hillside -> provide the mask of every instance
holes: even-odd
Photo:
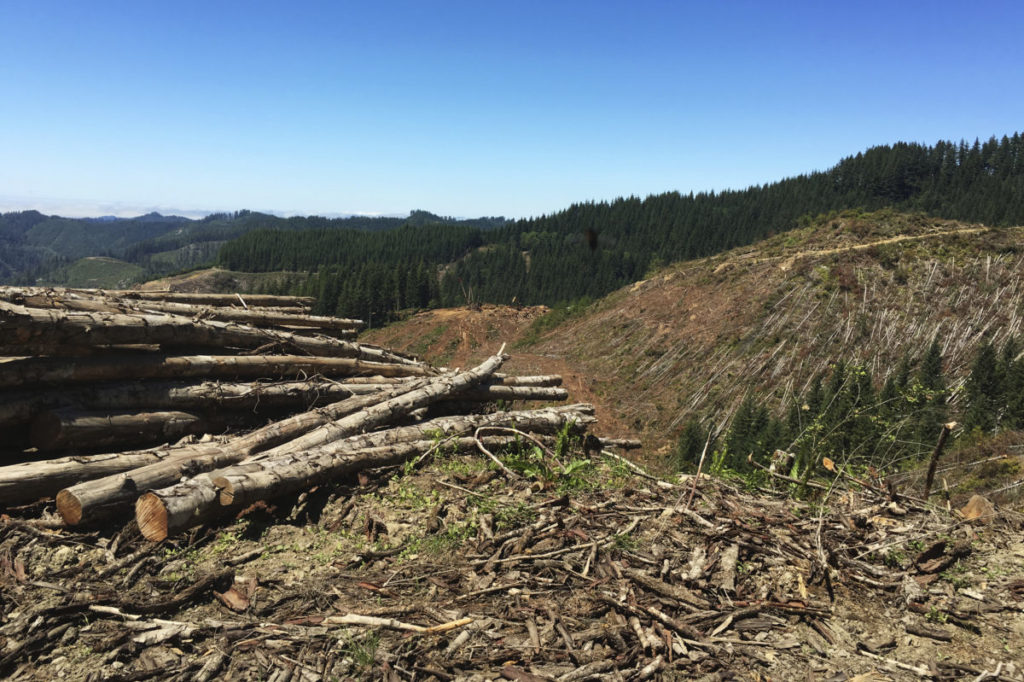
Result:
[[[353,216],[342,218],[327,218],[315,216],[285,218],[246,210],[212,214],[197,220],[154,213],[132,218],[69,218],[45,215],[34,210],[0,214],[0,284],[37,283],[78,286],[77,274],[67,266],[86,258],[113,258],[127,262],[149,277],[156,276],[215,262],[219,250],[228,242],[256,230],[287,232],[318,230],[355,233],[385,232],[402,226],[459,225],[475,230],[487,230],[504,224],[504,218],[481,218],[465,220],[438,216],[418,209],[405,218]]]
[[[986,339],[999,345],[1020,332],[1023,295],[1020,271],[1024,261],[1024,233],[1018,228],[990,229],[983,226],[884,211],[871,214],[845,213],[734,251],[666,267],[649,278],[615,292],[543,334],[536,343],[517,350],[540,362],[557,362],[587,380],[595,401],[641,434],[651,449],[667,455],[687,420],[697,416],[724,425],[747,393],[781,413],[796,396],[805,396],[816,376],[827,374],[830,364],[840,360],[868,368],[879,386],[895,373],[904,357],[917,362],[934,338],[938,339],[954,407],[962,400],[962,384],[979,343]],[[414,326],[420,339],[449,323],[435,313],[425,313],[367,336],[374,341],[409,349],[413,345],[403,330]],[[444,352],[471,361],[487,351],[466,346],[464,357],[452,348],[415,348],[430,357]],[[528,332],[520,326],[517,337],[500,340],[514,342]]]
[[[125,288],[138,281],[144,277],[144,270],[139,266],[112,258],[106,257],[87,257],[78,260],[64,268],[58,270],[60,280],[68,286],[75,287],[100,288]]]

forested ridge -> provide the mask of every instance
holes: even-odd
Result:
[[[1024,138],[1018,133],[985,142],[940,142],[932,146],[908,142],[876,147],[841,160],[834,168],[743,190],[684,194],[676,192],[604,202],[579,203],[552,215],[510,222],[487,231],[466,226],[406,226],[393,233],[352,233],[341,230],[317,230],[284,236],[273,231],[253,231],[223,246],[218,262],[226,268],[248,271],[307,270],[314,276],[288,285],[289,292],[318,295],[319,312],[355,316],[383,324],[403,308],[456,305],[475,302],[549,304],[600,296],[641,278],[656,265],[710,255],[797,227],[815,215],[852,208],[873,210],[883,207],[999,226],[1024,223]]]
[[[142,268],[145,277],[149,278],[214,262],[222,245],[253,230],[272,230],[276,232],[341,231],[355,234],[396,229],[403,226],[450,225],[482,231],[505,224],[505,219],[500,217],[463,220],[438,216],[422,210],[414,210],[408,218],[357,216],[334,218],[311,216],[285,218],[247,210],[211,214],[199,220],[153,213],[133,218],[69,218],[45,215],[34,210],[0,214],[0,282],[11,284],[63,284],[69,265],[78,259],[98,256],[118,259]]]

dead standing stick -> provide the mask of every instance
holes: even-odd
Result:
[[[943,425],[935,448],[931,456],[929,467],[927,473],[923,498],[927,502],[933,482],[938,460],[944,447],[947,438],[952,429],[956,427],[956,422],[950,422]]]
[[[709,429],[709,434],[699,460],[697,472],[694,478],[692,488],[684,509],[689,509],[691,503],[696,490],[698,481],[700,477],[702,469],[706,456],[708,448],[712,440],[713,433]]]

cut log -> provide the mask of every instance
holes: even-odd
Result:
[[[451,398],[477,386],[489,378],[508,357],[503,354],[504,344],[498,354],[489,358],[476,368],[451,376],[444,376],[431,379],[423,386],[378,403],[356,414],[351,414],[337,421],[327,423],[287,443],[266,451],[262,456],[271,457],[285,452],[309,449],[353,434],[372,429],[389,422],[406,416],[415,410],[428,406],[445,398]]]
[[[205,432],[215,427],[213,422],[198,415],[179,411],[128,413],[85,412],[73,409],[63,409],[43,412],[33,420],[30,433],[32,445],[42,451],[78,449],[97,449],[110,446],[121,446],[176,441],[187,435]]]
[[[131,291],[109,292],[127,299],[152,300],[215,306],[232,306],[239,305],[243,300],[247,306],[298,308],[307,308],[315,303],[315,298],[311,297],[273,295],[251,294],[205,294],[159,291]]]
[[[556,409],[474,415],[463,415],[436,419],[416,425],[395,428],[348,438],[315,449],[289,452],[273,457],[254,459],[208,475],[213,484],[221,490],[220,501],[222,505],[240,504],[245,505],[291,493],[376,464],[361,465],[358,460],[365,453],[386,452],[404,443],[427,443],[435,447],[453,438],[453,443],[480,428],[501,427],[516,424],[516,428],[540,434],[554,434],[571,422],[578,433],[595,420],[584,411],[588,406],[576,405],[572,410]],[[475,444],[475,439],[468,438],[470,445]],[[435,438],[423,439],[432,433]]]
[[[18,387],[123,380],[187,378],[300,378],[318,374],[330,377],[370,376],[401,377],[436,375],[436,371],[425,365],[397,364],[386,362],[372,362],[353,358],[311,357],[290,355],[272,356],[194,355],[187,356],[149,355],[130,355],[125,357],[63,358],[20,358],[0,363],[0,388],[14,388]]]
[[[492,385],[482,385],[460,394],[460,398],[466,400],[492,401],[497,400],[561,401],[568,399],[568,390],[557,387],[523,386],[518,385],[512,386],[490,384]]]
[[[155,301],[164,301],[212,306],[240,306],[244,301],[245,306],[290,308],[307,308],[315,302],[315,298],[309,297],[251,294],[205,294],[181,292],[101,289],[85,289],[54,287],[15,287],[5,286],[0,288],[0,300],[20,303],[31,297],[42,297],[57,298],[69,296],[114,299],[122,298],[127,299]]]
[[[108,453],[96,455],[68,457],[15,464],[0,467],[0,504],[13,506],[28,503],[43,498],[53,497],[59,490],[89,480],[115,475],[162,461],[175,448],[161,448],[125,453]]]
[[[29,421],[42,411],[63,407],[74,407],[86,410],[182,410],[197,409],[262,411],[285,408],[308,410],[313,407],[339,401],[357,394],[375,393],[398,384],[371,383],[350,384],[318,379],[308,381],[288,382],[204,382],[200,384],[177,382],[118,382],[86,387],[0,393],[0,427]]]
[[[261,329],[247,325],[209,320],[195,320],[187,317],[172,315],[71,312],[30,308],[0,301],[0,352],[10,355],[26,351],[33,354],[39,345],[84,346],[115,344],[159,344],[166,347],[195,346],[252,349],[274,344],[322,356],[359,358],[363,360],[418,365],[423,364],[402,355],[379,348],[324,336],[302,336],[283,331]]]
[[[509,386],[527,386],[550,387],[561,386],[563,382],[561,375],[514,376],[498,373],[494,374],[494,383]]]
[[[141,496],[136,503],[136,521],[146,539],[158,541],[187,528],[216,518],[243,504],[259,487],[252,487],[244,494],[232,487],[230,507],[219,504],[219,490],[213,480],[224,477],[235,485],[233,477],[241,471],[243,475],[252,471],[267,472],[295,457],[295,453],[284,452],[278,461],[269,458],[257,459],[244,463],[240,469],[231,468],[190,478],[174,486],[159,490],[153,490]],[[362,449],[383,447],[396,443],[427,439],[431,437],[466,434],[482,426],[515,426],[524,430],[555,433],[567,423],[575,423],[578,429],[593,421],[591,405],[573,405],[539,410],[481,415],[446,417],[415,425],[355,436],[335,441],[313,451],[302,452],[301,459],[323,458],[324,462]],[[293,485],[305,485],[291,478],[280,489]]]
[[[130,505],[142,490],[170,486],[185,478],[238,462],[264,449],[283,443],[324,423],[364,409],[386,397],[398,395],[416,387],[402,385],[379,395],[373,394],[357,396],[276,422],[224,443],[203,443],[162,453],[158,461],[138,468],[128,467],[119,472],[62,489],[56,495],[57,508],[66,524],[75,525],[85,520],[97,520]]]
[[[355,331],[363,325],[361,320],[299,314],[295,312],[271,311],[261,308],[224,307],[160,301],[121,299],[115,300],[81,296],[47,298],[33,297],[25,300],[26,307],[49,308],[87,312],[133,314],[173,314],[192,318],[234,322],[260,327],[269,326],[286,326],[313,329],[324,329],[344,331]]]

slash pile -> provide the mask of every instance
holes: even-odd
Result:
[[[501,352],[469,371],[438,370],[409,356],[349,340],[361,322],[307,315],[308,298],[269,296],[233,296],[150,292],[0,288],[0,373],[0,435],[10,448],[5,460],[21,460],[0,468],[0,504],[7,508],[53,496],[62,521],[71,526],[135,512],[142,535],[155,541],[209,520],[366,469],[412,460],[448,441],[461,448],[485,448],[508,438],[495,432],[512,427],[544,437],[569,429],[580,432],[595,419],[590,405],[496,412],[484,408],[496,401],[560,401],[568,397],[558,377],[510,377],[496,373],[506,358]],[[41,460],[48,452],[67,456]]]
[[[595,476],[508,478],[481,457],[439,451],[428,466],[404,468],[391,476],[372,471],[356,485],[323,487],[284,509],[255,509],[238,521],[155,543],[144,542],[130,523],[119,532],[48,531],[15,522],[0,525],[0,672],[14,680],[333,680],[366,679],[442,681],[507,679],[528,682],[590,680],[1005,680],[1021,682],[1024,639],[1024,553],[1019,527],[969,527],[931,511],[889,503],[866,492],[838,491],[826,506],[741,491],[721,481],[701,480],[691,500],[692,481],[670,484],[639,476],[613,459],[595,465]]]

